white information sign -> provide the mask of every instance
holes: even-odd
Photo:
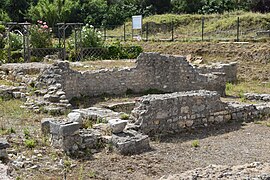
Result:
[[[132,16],[132,29],[142,29],[142,15],[135,15],[137,16]]]

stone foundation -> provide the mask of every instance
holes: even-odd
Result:
[[[225,103],[220,100],[220,95],[215,92],[202,90],[198,91],[178,92],[177,93],[158,95],[150,95],[141,97],[137,102],[136,108],[131,112],[136,122],[134,124],[139,131],[149,135],[165,134],[181,132],[191,128],[195,128],[224,123],[231,121],[250,121],[261,118],[270,114],[270,104],[245,105],[236,103]]]

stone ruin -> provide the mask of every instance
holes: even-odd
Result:
[[[43,133],[50,136],[52,145],[63,150],[68,153],[74,154],[83,153],[87,150],[92,149],[99,149],[105,146],[112,147],[121,154],[129,154],[140,153],[151,149],[149,142],[149,136],[164,134],[176,133],[195,128],[201,128],[225,123],[231,121],[249,121],[262,119],[270,115],[270,104],[267,98],[263,95],[263,102],[257,104],[227,103],[221,101],[220,97],[225,95],[225,86],[226,82],[235,82],[237,79],[237,63],[215,65],[211,66],[197,67],[187,62],[185,57],[179,56],[164,55],[157,53],[142,53],[137,59],[135,67],[129,68],[80,72],[71,69],[68,62],[62,61],[58,61],[51,65],[45,68],[36,80],[34,93],[27,96],[26,107],[37,112],[48,112],[52,114],[62,114],[71,110],[66,119],[50,118],[43,119],[41,123]],[[73,109],[70,100],[75,97],[90,97],[99,96],[103,94],[124,94],[128,92],[138,93],[153,89],[163,93],[161,94],[142,96],[135,101],[116,105],[112,107],[108,106],[102,107],[91,107],[83,109]],[[125,117],[123,112],[132,114]],[[246,95],[251,98],[256,96]]]
[[[137,130],[145,134],[151,135],[175,133],[184,131],[193,128],[206,127],[210,125],[221,124],[231,121],[250,121],[270,115],[270,104],[249,104],[229,103],[221,102],[219,93],[212,91],[201,90],[197,91],[178,92],[170,94],[152,95],[141,97],[137,102],[136,108],[132,112],[133,117],[136,119],[135,125]]]

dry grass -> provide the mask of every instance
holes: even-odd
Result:
[[[226,86],[226,94],[230,96],[235,96],[242,97],[243,95],[243,93],[269,93],[270,91],[270,82],[263,83],[258,81],[247,81],[246,82],[242,82],[235,84],[231,84],[229,82]]]
[[[1,80],[0,78],[0,85],[13,86],[14,86],[15,83],[12,82],[7,80]]]

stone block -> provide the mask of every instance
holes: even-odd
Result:
[[[116,134],[119,133],[123,132],[123,131],[125,128],[128,122],[127,120],[116,119],[112,119],[108,121],[109,124],[112,131],[112,133]]]
[[[50,122],[50,134],[55,135],[59,135],[60,123],[61,122],[51,121]]]
[[[10,147],[10,146],[6,139],[2,138],[0,140],[0,150],[5,149]]]
[[[68,117],[69,121],[74,122],[78,122],[81,126],[83,122],[83,119],[81,113],[76,112],[72,112],[68,114]]]
[[[60,125],[59,130],[59,135],[62,136],[71,136],[79,132],[80,124],[77,122],[67,122],[69,123],[62,124]]]
[[[137,132],[138,131],[129,130],[128,131],[115,135],[114,133],[112,136],[112,143],[117,152],[124,155],[138,154],[146,151],[150,150],[150,145],[149,143],[150,141],[148,136]]]
[[[41,121],[41,130],[42,134],[46,135],[50,133],[50,122],[52,121],[56,121],[54,119],[50,118],[43,118]]]

